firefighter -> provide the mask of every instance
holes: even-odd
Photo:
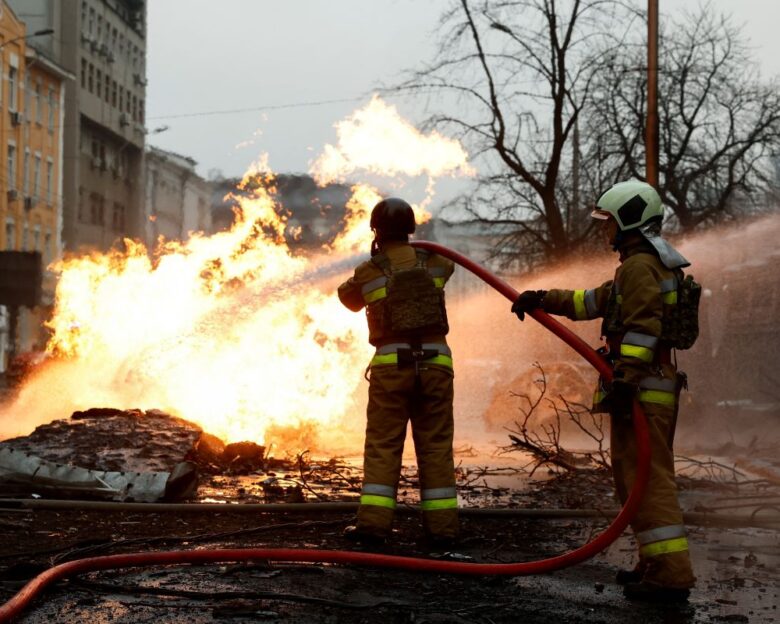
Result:
[[[353,276],[338,288],[338,295],[344,306],[356,312],[366,307],[370,343],[377,349],[368,368],[369,383],[364,461],[364,477],[356,526],[346,528],[345,537],[366,543],[382,544],[391,531],[407,423],[411,424],[418,466],[423,527],[431,547],[447,547],[459,533],[453,457],[453,370],[451,353],[445,338],[448,328],[444,296],[444,284],[453,273],[454,265],[450,260],[412,247],[408,241],[415,228],[414,212],[408,203],[398,198],[386,198],[374,207],[369,223],[374,234],[370,259],[357,267]]]
[[[690,560],[685,529],[677,497],[672,449],[680,391],[685,382],[684,374],[677,372],[672,355],[673,347],[688,348],[693,342],[680,328],[692,325],[679,322],[678,293],[681,284],[699,286],[689,278],[683,279],[681,269],[690,265],[660,234],[663,209],[660,197],[652,186],[641,181],[631,180],[614,185],[599,197],[591,217],[601,220],[612,249],[619,253],[620,264],[612,280],[589,290],[540,290],[522,292],[511,307],[522,321],[525,313],[537,308],[575,320],[603,318],[602,335],[606,340],[605,356],[613,365],[613,382],[608,386],[602,381],[594,399],[594,412],[610,412],[612,468],[618,496],[624,503],[634,483],[637,453],[631,415],[633,400],[638,398],[648,420],[652,456],[649,480],[644,498],[632,525],[639,548],[639,562],[633,570],[620,570],[616,580],[624,586],[624,595],[630,599],[664,602],[686,601],[695,582]]]

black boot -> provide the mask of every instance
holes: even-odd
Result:
[[[615,582],[619,585],[626,585],[632,583],[637,583],[641,582],[644,572],[644,571],[637,568],[631,569],[621,569],[616,573]]]
[[[456,544],[458,539],[454,536],[445,536],[426,534],[423,540],[423,545],[425,549],[437,552],[451,550]]]
[[[354,542],[369,546],[381,546],[386,542],[385,537],[375,534],[367,532],[354,525],[350,525],[345,528],[342,534],[344,538]]]
[[[690,594],[690,590],[686,588],[667,587],[647,582],[640,582],[636,583],[627,583],[623,589],[623,594],[627,599],[632,600],[656,603],[682,603],[687,602]]]
[[[647,563],[644,559],[640,559],[634,567],[633,569],[622,569],[617,571],[615,578],[615,582],[619,585],[625,585],[629,583],[637,583],[641,582],[647,569]]]

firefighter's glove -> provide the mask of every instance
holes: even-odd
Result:
[[[611,385],[611,389],[608,396],[608,400],[610,411],[615,417],[630,419],[632,414],[633,401],[638,392],[638,385],[630,383],[622,379],[614,379]]]
[[[519,320],[523,321],[525,317],[525,313],[530,312],[535,309],[540,308],[543,300],[548,291],[545,290],[528,290],[521,293],[512,305],[511,311],[518,316]]]

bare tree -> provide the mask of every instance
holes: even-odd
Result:
[[[480,179],[475,193],[456,202],[457,206],[467,211],[475,221],[492,223],[502,235],[497,254],[509,248],[511,258],[520,257],[526,263],[563,257],[588,239],[590,227],[582,201],[597,192],[598,176],[592,175],[593,168],[581,176],[579,126],[600,62],[600,56],[621,43],[613,36],[625,15],[615,0],[458,0],[442,18],[442,40],[437,61],[417,73],[400,89],[426,91],[445,90],[458,95],[458,113],[434,115],[432,124],[457,130],[488,172]]]
[[[438,94],[442,90],[456,95],[456,112],[433,114],[429,123],[459,133],[483,171],[473,192],[450,203],[442,216],[453,220],[466,214],[474,223],[489,224],[495,255],[503,265],[522,269],[544,261],[555,260],[592,243],[593,231],[587,205],[614,182],[645,176],[646,48],[646,15],[637,0],[456,0],[442,17],[440,51],[434,62],[413,75],[400,89]],[[780,97],[776,82],[762,82],[741,31],[707,5],[673,22],[667,15],[662,23],[659,78],[660,154],[660,193],[683,231],[751,212],[771,188],[770,155],[780,153]]]
[[[705,5],[693,14],[687,14],[678,21],[664,20],[660,35],[659,90],[660,150],[659,189],[665,204],[672,209],[681,230],[687,230],[750,212],[757,201],[764,200],[770,187],[770,156],[780,150],[780,98],[777,82],[762,82],[744,35],[728,19],[716,13],[710,5]],[[591,93],[592,103],[587,112],[587,128],[599,136],[588,144],[600,153],[586,155],[609,161],[613,179],[644,178],[644,137],[646,102],[646,29],[642,28],[621,49],[608,52]]]

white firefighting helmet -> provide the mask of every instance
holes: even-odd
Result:
[[[638,228],[652,219],[660,220],[663,216],[663,208],[660,196],[650,184],[637,180],[629,180],[614,185],[601,195],[596,203],[595,210],[590,214],[595,219],[607,219],[611,216],[615,218],[620,230],[624,231]]]
[[[614,185],[599,197],[591,216],[597,219],[606,219],[614,217],[621,232],[636,230],[655,248],[662,263],[670,269],[689,267],[691,263],[661,236],[661,222],[663,215],[663,206],[660,196],[650,184],[637,180],[629,180]]]

